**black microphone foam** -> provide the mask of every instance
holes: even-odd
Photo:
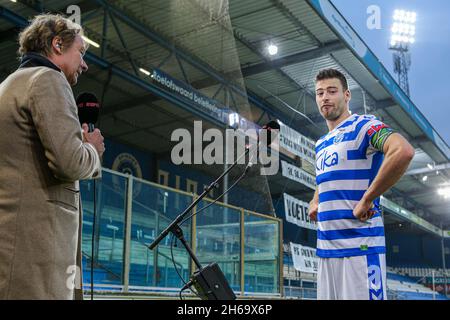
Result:
[[[272,120],[270,121],[262,127],[263,130],[267,130],[266,133],[267,131],[266,141],[263,141],[264,144],[268,146],[273,142],[273,139],[278,135],[272,135],[272,130],[280,130],[280,126],[278,122],[274,120]]]
[[[78,113],[80,124],[86,123],[89,127],[89,132],[92,132],[94,129],[94,124],[97,122],[99,114],[100,105],[96,96],[92,93],[86,92],[82,92],[84,93],[79,94],[76,100],[76,102],[78,109]]]

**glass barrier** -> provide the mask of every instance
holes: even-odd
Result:
[[[164,287],[172,288],[182,287],[184,284],[177,272],[187,281],[190,274],[188,254],[182,245],[175,240],[171,246],[172,238],[170,234],[164,238],[154,250],[149,250],[148,247],[155,239],[192,201],[192,196],[155,186],[139,180],[134,180],[133,189],[132,215],[131,224],[131,251],[130,274],[130,285],[139,286]],[[185,239],[190,243],[190,222],[186,222],[182,227]],[[172,254],[176,262],[172,263]]]
[[[149,250],[148,245],[194,200],[194,195],[103,169],[102,179],[96,180],[89,180],[80,182],[83,212],[83,277],[84,287],[89,290],[91,268],[94,195],[96,189],[96,223],[94,241],[94,282],[96,291],[110,286],[119,290],[178,291],[189,278],[193,271],[193,265],[186,250],[178,240],[172,242],[171,233],[153,250]],[[225,275],[232,289],[238,294],[243,290],[248,293],[280,294],[280,219],[265,216],[220,203],[213,203],[207,198],[198,203],[194,210],[197,214],[184,222],[182,228],[185,237],[203,266],[216,261]],[[132,199],[128,199],[129,183],[132,188]],[[240,244],[245,243],[244,249]],[[129,239],[125,238],[129,232]]]
[[[245,273],[244,282],[244,289],[246,293],[279,293],[280,264],[279,223],[275,220],[270,220],[262,216],[252,214],[246,211],[244,217],[244,241],[245,245],[244,266]]]
[[[126,191],[127,179],[121,176],[111,174],[107,172],[103,172],[102,179],[85,181],[80,181],[80,190],[82,197],[83,219],[82,243],[83,259],[83,280],[85,284],[90,283],[91,271],[92,243],[93,210],[94,206],[94,192],[95,190],[96,213],[94,245],[94,283],[97,285],[121,285],[123,282],[123,257],[126,204]]]
[[[218,204],[212,204],[211,201],[202,201],[197,205],[196,226],[196,255],[203,267],[212,262],[217,262],[225,276],[231,288],[235,291],[241,291],[240,283],[241,267],[241,263],[240,254],[241,250],[240,239],[240,218],[241,210],[239,210]]]

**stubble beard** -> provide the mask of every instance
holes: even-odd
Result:
[[[338,106],[336,106],[332,111],[327,114],[324,114],[323,116],[326,120],[330,121],[334,121],[338,119],[342,114],[344,111],[344,109]]]

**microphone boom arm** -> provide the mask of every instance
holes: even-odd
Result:
[[[251,148],[246,148],[246,151],[229,167],[214,181],[208,186],[204,190],[200,196],[196,199],[179,215],[148,247],[151,251],[152,250],[167,236],[169,232],[173,232],[175,235],[180,232],[175,229],[180,227],[177,225],[183,220],[184,216],[194,208],[213,188],[217,187],[219,183],[227,173],[231,171],[237,164],[240,159],[248,154]],[[197,260],[193,258],[195,263],[199,268],[201,267]],[[191,252],[190,248],[187,250]]]

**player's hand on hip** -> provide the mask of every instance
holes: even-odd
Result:
[[[308,212],[309,218],[313,221],[317,221],[318,205],[318,204],[315,200],[311,200],[309,204],[309,208]]]
[[[353,210],[353,215],[358,219],[363,222],[364,222],[371,218],[377,212],[374,210],[374,206],[372,202],[373,201],[369,201],[364,199],[361,199]]]
[[[105,150],[104,139],[99,129],[95,128],[93,132],[88,132],[88,127],[87,123],[82,125],[83,133],[83,141],[90,143],[94,146],[98,153],[100,157],[102,156]]]

